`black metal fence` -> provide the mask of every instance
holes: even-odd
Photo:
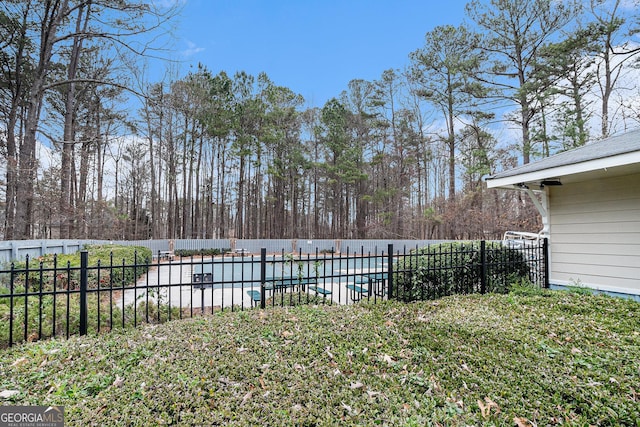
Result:
[[[150,260],[136,260],[129,264],[112,259],[90,265],[87,251],[80,252],[79,265],[58,265],[55,257],[52,263],[29,261],[0,271],[0,347],[51,337],[68,337],[75,334],[99,333],[121,328],[134,327],[142,323],[157,323],[223,310],[239,310],[303,304],[350,304],[363,300],[374,302],[389,298],[410,301],[435,298],[458,293],[506,292],[513,283],[524,281],[548,288],[547,243],[545,239],[538,244],[514,247],[497,242],[453,242],[395,251],[392,244],[385,251],[336,253],[329,251],[314,254],[290,253],[268,254],[264,248],[260,254],[232,254],[224,256],[203,256],[178,259],[167,253],[159,253]]]

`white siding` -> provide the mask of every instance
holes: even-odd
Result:
[[[550,188],[549,199],[551,250],[550,280],[551,284],[566,285],[578,284],[611,291],[640,294],[640,173],[615,177],[607,177]]]

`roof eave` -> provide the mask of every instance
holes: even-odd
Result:
[[[612,168],[636,163],[640,163],[640,151],[627,153],[573,164],[572,164],[543,169],[499,178],[488,177],[486,180],[488,188],[518,188],[520,183],[537,182],[546,179],[562,177],[597,170]]]

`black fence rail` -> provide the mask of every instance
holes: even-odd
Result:
[[[515,247],[497,242],[451,242],[395,251],[393,245],[388,245],[386,251],[332,252],[309,254],[280,252],[268,254],[265,248],[258,254],[233,253],[221,256],[176,257],[158,253],[150,260],[136,258],[133,263],[111,259],[90,265],[87,251],[80,252],[79,265],[58,265],[55,256],[52,262],[26,260],[24,264],[0,271],[0,349],[21,342],[53,337],[68,337],[75,334],[100,333],[147,323],[157,323],[224,310],[240,310],[304,304],[350,304],[365,300],[374,302],[390,298],[408,301],[437,298],[458,293],[506,292],[511,284],[524,281],[548,288],[547,243],[545,239],[539,244]]]

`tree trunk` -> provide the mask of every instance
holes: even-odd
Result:
[[[21,105],[22,98],[25,94],[25,89],[23,85],[24,55],[26,44],[27,18],[29,14],[30,4],[27,4],[23,14],[20,29],[19,42],[16,50],[15,61],[15,67],[13,68],[14,78],[10,108],[7,118],[7,136],[6,144],[7,156],[5,202],[6,202],[5,213],[4,236],[6,240],[12,240],[14,237],[14,230],[16,214],[16,204],[18,176],[18,155],[15,135],[15,131],[18,123],[18,112],[21,111],[20,120],[22,122],[24,118],[24,110]]]
[[[16,199],[16,212],[20,214],[15,217],[15,230],[14,239],[29,239],[32,235],[33,217],[34,187],[37,163],[35,156],[36,138],[44,92],[44,81],[51,62],[53,46],[59,26],[68,9],[68,0],[57,2],[47,1],[45,5],[45,15],[42,20],[41,31],[41,44],[39,48],[39,61],[34,70],[32,85],[27,100],[27,113],[25,123],[25,133],[20,148],[18,159],[18,182],[16,187],[17,193],[21,196]]]
[[[72,168],[74,152],[76,116],[76,84],[72,81],[76,78],[79,58],[82,48],[82,38],[77,34],[87,31],[89,16],[91,7],[90,2],[86,5],[82,4],[78,9],[75,32],[67,73],[67,78],[70,82],[65,97],[64,128],[62,146],[61,171],[60,212],[61,217],[60,230],[60,238],[73,238],[75,217],[74,208],[74,200],[71,188],[71,181],[76,169]]]

